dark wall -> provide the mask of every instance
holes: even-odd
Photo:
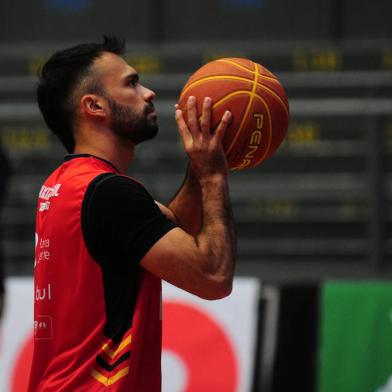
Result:
[[[343,19],[345,22],[343,28],[344,35],[348,38],[358,38],[363,39],[367,38],[371,39],[382,38],[392,38],[392,25],[391,21],[392,11],[392,2],[388,0],[367,1],[363,0],[345,0],[343,8]]]
[[[216,40],[245,40],[284,39],[288,38],[297,39],[315,39],[320,38],[320,32],[318,28],[320,16],[320,9],[319,2],[310,0],[298,0],[290,2],[284,0],[244,1],[234,0],[211,0],[197,3],[197,7],[193,6],[194,2],[190,0],[170,0],[165,3],[165,18],[168,23],[165,24],[165,37],[169,40],[197,40],[201,38]]]
[[[33,1],[21,0],[15,0],[11,2],[6,1],[0,2],[0,40],[10,42],[29,42],[33,41],[44,42],[68,41],[95,39],[103,34],[115,34],[136,41],[143,41],[148,35],[148,13],[149,1],[135,1],[113,0],[109,2],[104,0],[37,0]]]
[[[95,39],[104,33],[111,33],[125,37],[130,42],[158,41],[164,42],[203,41],[246,41],[285,40],[289,39],[312,40],[334,38],[342,39],[371,38],[392,38],[392,30],[390,20],[392,6],[390,0],[380,0],[373,2],[350,0],[298,0],[294,1],[280,0],[212,0],[204,1],[184,0],[113,0],[109,2],[104,0],[15,0],[0,2],[0,42],[51,42]]]

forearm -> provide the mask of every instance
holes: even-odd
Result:
[[[235,266],[236,240],[236,233],[231,203],[229,197],[229,192],[227,178],[225,175],[218,174],[201,180],[201,191],[203,208],[202,215],[202,226],[200,231],[196,238],[197,243],[200,250],[205,257],[201,258],[201,267],[207,274],[215,276],[216,280],[221,280],[228,288],[230,292]]]
[[[185,179],[180,189],[169,204],[169,208],[175,216],[176,222],[180,227],[191,235],[196,236],[201,227],[202,217],[202,196],[199,182],[190,166],[189,165]]]

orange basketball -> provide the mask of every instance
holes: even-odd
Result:
[[[257,166],[273,154],[281,144],[287,132],[289,113],[288,101],[283,87],[275,75],[259,64],[245,58],[223,58],[208,63],[201,67],[189,78],[180,95],[179,104],[180,109],[185,110],[188,96],[196,96],[198,113],[201,114],[203,98],[207,96],[212,98],[212,130],[218,125],[225,111],[230,110],[232,114],[232,121],[226,132],[223,141],[223,146],[231,169],[236,170]]]

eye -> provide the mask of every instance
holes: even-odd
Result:
[[[132,87],[138,86],[136,85],[139,83],[139,79],[138,75],[132,75],[128,77],[127,84],[128,85]]]

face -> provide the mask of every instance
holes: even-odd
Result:
[[[157,116],[152,102],[155,97],[155,93],[140,84],[138,75],[135,70],[131,67],[119,56],[109,53],[104,53],[96,62],[96,67],[100,75],[100,80],[103,90],[102,95],[107,102],[110,113],[110,125],[112,130],[119,136],[125,139],[132,141],[135,145],[145,140],[153,138],[158,132]]]
[[[118,103],[105,92],[105,97],[111,110],[111,129],[119,136],[132,141],[136,145],[141,142],[155,137],[158,131],[158,125],[156,119],[156,115],[152,103],[145,107],[142,113],[136,113],[132,107]]]

